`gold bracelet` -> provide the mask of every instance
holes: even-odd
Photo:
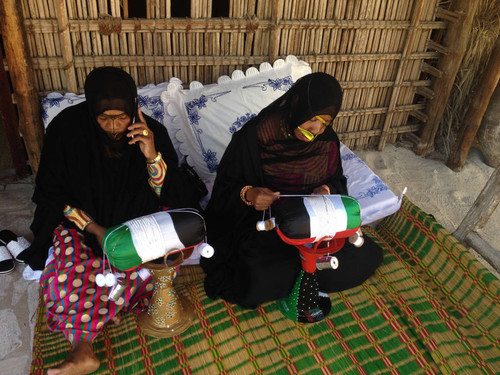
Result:
[[[250,201],[246,199],[246,195],[247,191],[254,187],[250,185],[247,185],[242,188],[240,192],[240,197],[243,202],[247,205],[249,206],[253,206],[253,203]]]
[[[154,164],[160,161],[162,157],[161,153],[159,152],[158,152],[156,157],[153,159],[148,161],[148,160],[146,161],[148,165],[149,164]]]

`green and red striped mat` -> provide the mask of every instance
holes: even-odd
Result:
[[[210,300],[204,293],[202,272],[199,266],[185,266],[175,282],[179,291],[189,297],[195,308],[195,319],[192,326],[182,334],[168,339],[153,338],[142,333],[133,314],[126,315],[119,326],[108,325],[94,343],[94,349],[102,364],[96,374],[396,374],[437,374],[441,373],[484,374],[500,373],[500,332],[499,281],[440,224],[405,198],[400,211],[383,221],[376,231],[364,227],[364,233],[375,239],[384,248],[384,261],[374,275],[361,286],[347,291],[330,294],[333,309],[327,319],[311,324],[296,323],[285,318],[274,303],[268,303],[255,310],[243,310],[222,300]],[[62,334],[49,332],[44,329],[41,316],[43,312],[40,308],[33,346],[32,374],[44,374],[46,369],[63,361],[71,348]]]

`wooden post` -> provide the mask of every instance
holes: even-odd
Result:
[[[415,149],[415,153],[419,155],[429,155],[434,149],[434,140],[443,114],[446,107],[453,84],[465,53],[470,32],[479,1],[463,0],[455,0],[453,3],[453,11],[460,14],[458,21],[449,25],[448,29],[443,41],[444,47],[448,49],[449,53],[442,56],[439,61],[437,69],[442,72],[442,76],[434,79],[432,90],[435,92],[435,98],[428,103],[426,110],[428,120],[421,130],[420,136],[420,140]]]
[[[446,164],[452,171],[460,171],[464,165],[470,149],[473,143],[481,124],[481,122],[500,77],[500,36],[495,44],[488,63],[477,87],[477,91],[465,115],[460,129]]]
[[[0,25],[5,51],[6,58],[8,65],[18,108],[20,133],[23,138],[28,156],[29,161],[33,174],[37,173],[42,148],[43,138],[43,128],[40,110],[40,105],[37,93],[33,85],[35,81],[31,60],[27,47],[27,41],[24,32],[24,26],[21,18],[20,3],[15,0],[2,0],[0,3]]]
[[[484,259],[496,270],[500,270],[500,250],[495,248],[481,237],[478,233],[474,232],[469,232],[463,242],[468,246],[476,250],[481,256]]]
[[[457,239],[462,240],[465,238],[468,232],[480,230],[485,225],[500,202],[500,165],[494,171],[483,189],[466,215],[462,222],[453,234]]]
[[[498,243],[496,249],[480,237],[476,232],[483,228],[497,207],[500,201],[500,165],[494,171],[483,189],[466,215],[461,223],[453,234],[459,241],[472,247],[487,260],[498,270],[500,266],[500,252],[498,248]]]
[[[24,147],[19,133],[18,124],[18,120],[14,104],[12,102],[11,88],[8,79],[8,75],[4,69],[3,56],[2,50],[0,48],[0,114],[2,117],[6,136],[12,158],[15,171],[17,176],[22,177],[27,176],[29,173]]]

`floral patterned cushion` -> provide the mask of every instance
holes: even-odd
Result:
[[[225,76],[220,77],[217,84],[204,85],[195,81],[190,83],[189,90],[185,90],[176,83],[171,84],[161,96],[162,100],[167,106],[167,112],[175,118],[172,125],[179,130],[176,134],[180,144],[180,152],[186,156],[189,164],[193,166],[204,182],[212,182],[215,178],[217,167],[233,133],[239,130],[243,124],[258,113],[263,108],[286,92],[297,79],[311,72],[311,68],[307,63],[300,61],[294,56],[288,56],[285,60],[281,59],[275,61],[273,65],[263,62],[258,69],[252,67],[244,72],[237,70],[232,73],[231,77]]]

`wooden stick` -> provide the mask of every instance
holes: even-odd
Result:
[[[270,35],[269,44],[269,59],[272,63],[278,58],[279,54],[279,50],[280,34],[281,30],[279,25],[281,18],[281,11],[283,7],[283,0],[273,0],[272,15],[272,21],[273,23]]]
[[[487,65],[479,83],[477,86],[477,90],[471,103],[464,117],[458,134],[446,163],[449,168],[455,171],[460,171],[464,165],[471,147],[481,124],[481,121],[488,106],[491,97],[498,83],[500,76],[500,37],[497,39]]]
[[[7,61],[12,78],[15,77],[12,81],[18,107],[19,119],[19,130],[24,140],[33,174],[37,173],[42,148],[43,138],[43,128],[37,94],[33,85],[34,79],[30,56],[27,50],[25,35],[23,33],[23,24],[16,0],[2,0],[0,3],[0,29],[2,34]]]
[[[452,88],[454,83],[455,78],[461,64],[467,46],[467,42],[479,1],[461,0],[456,0],[453,4],[455,12],[460,13],[460,22],[450,25],[442,44],[450,49],[450,54],[441,56],[437,68],[444,73],[441,78],[435,79],[433,89],[436,94],[436,98],[428,104],[426,112],[429,117],[429,121],[424,126],[421,131],[420,137],[420,141],[415,148],[415,152],[420,155],[429,155],[434,149],[434,140]]]
[[[56,9],[59,29],[59,33],[62,46],[62,53],[64,64],[64,69],[66,76],[66,84],[65,91],[77,93],[78,89],[76,78],[73,56],[72,44],[69,31],[67,10],[65,5],[66,1],[64,0],[58,0]]]

